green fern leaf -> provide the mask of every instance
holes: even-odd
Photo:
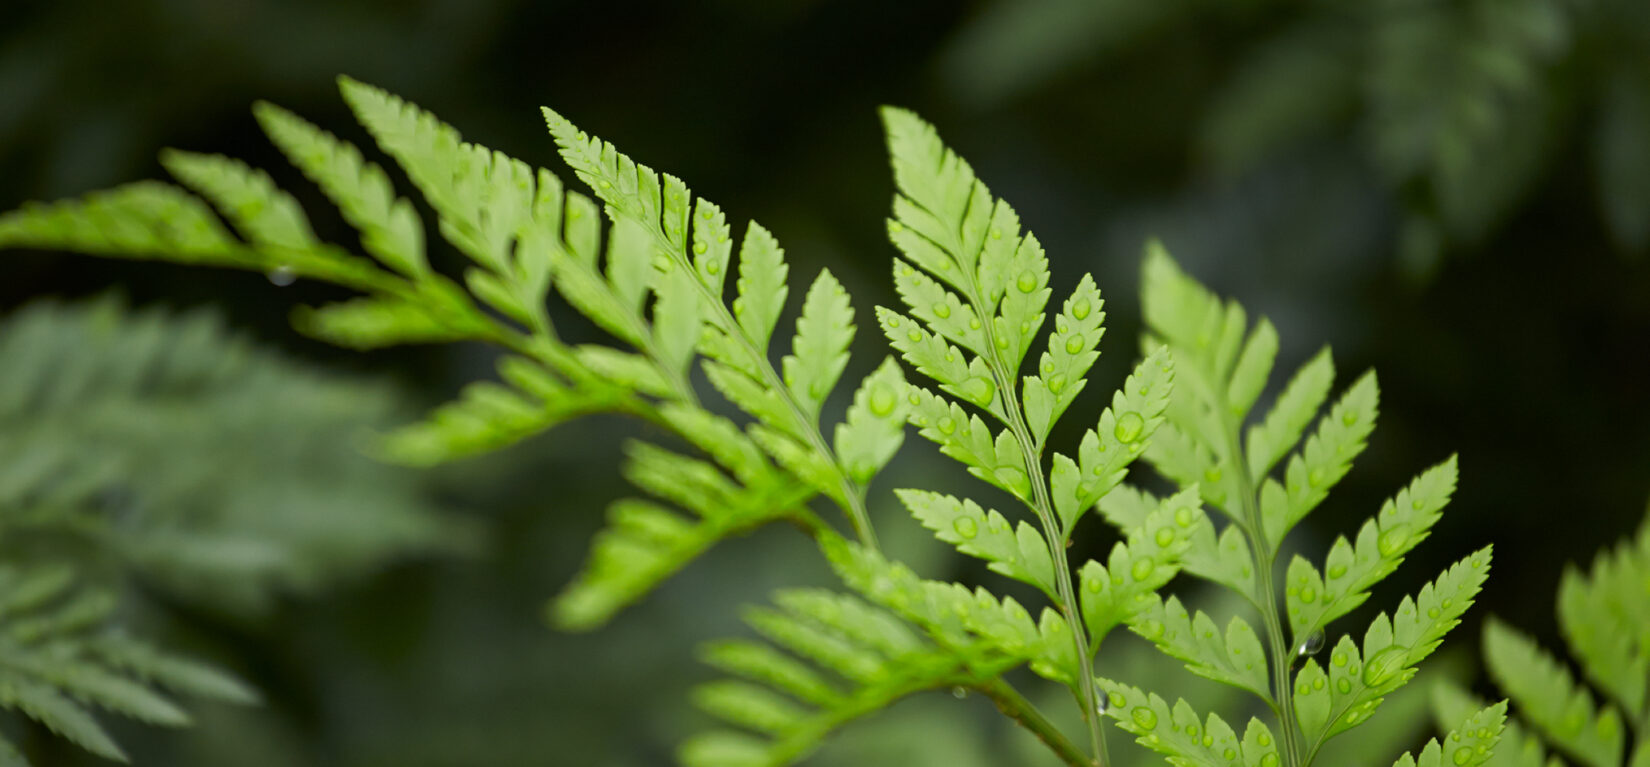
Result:
[[[1562,762],[1555,756],[1548,756],[1538,738],[1524,731],[1516,721],[1509,719],[1504,722],[1500,736],[1488,757],[1479,763],[1488,767],[1562,767]],[[1431,692],[1432,707],[1436,726],[1442,730],[1465,720],[1484,708],[1484,702],[1454,683],[1444,682],[1434,686]]]
[[[1294,679],[1298,718],[1309,747],[1315,750],[1327,739],[1368,719],[1386,696],[1408,682],[1416,672],[1415,666],[1434,651],[1448,631],[1456,625],[1479,591],[1489,569],[1491,548],[1487,547],[1451,566],[1433,582],[1425,586],[1415,598],[1405,597],[1390,617],[1385,613],[1378,615],[1365,633],[1361,652],[1350,637],[1343,637],[1332,650],[1325,669],[1315,659],[1307,661]]]
[[[1305,559],[1297,556],[1290,564],[1286,580],[1286,603],[1291,632],[1296,636],[1308,636],[1360,605],[1368,596],[1368,589],[1397,569],[1405,554],[1425,539],[1455,490],[1457,478],[1456,460],[1453,456],[1443,463],[1424,472],[1395,497],[1385,502],[1378,514],[1363,525],[1354,544],[1349,544],[1344,537],[1337,538],[1326,559],[1326,579]]]
[[[909,401],[905,379],[896,361],[889,356],[874,372],[866,377],[857,391],[844,421],[836,427],[833,446],[849,476],[863,486],[892,458],[904,441],[905,425],[909,415]]]
[[[1107,693],[1106,714],[1116,719],[1119,727],[1137,736],[1137,742],[1167,757],[1170,763],[1182,767],[1274,767],[1280,759],[1271,730],[1257,719],[1251,719],[1242,738],[1215,713],[1202,720],[1185,700],[1179,700],[1172,706],[1161,697],[1121,683],[1099,680]]]
[[[1422,750],[1418,759],[1407,752],[1395,762],[1395,767],[1446,767],[1451,764],[1461,767],[1474,767],[1488,763],[1500,739],[1505,721],[1506,705],[1504,701],[1479,711],[1467,718],[1441,742],[1431,739]]]
[[[300,332],[335,345],[358,350],[367,350],[405,344],[454,342],[474,337],[487,331],[484,325],[457,325],[433,315],[421,303],[389,298],[356,298],[319,307],[301,307],[293,313],[293,325]]]
[[[919,490],[900,490],[895,492],[919,522],[935,532],[936,536],[966,553],[988,561],[990,569],[1003,575],[1034,585],[1052,597],[1055,592],[1055,573],[1046,540],[1030,525],[1022,520],[1015,529],[996,510],[984,511],[972,501]]]
[[[793,353],[782,361],[784,379],[794,399],[803,406],[805,414],[811,419],[817,419],[819,408],[838,380],[848,360],[848,347],[854,335],[853,314],[847,295],[839,282],[826,269],[818,276],[807,294],[793,344]]]
[[[1565,639],[1589,679],[1609,694],[1632,721],[1641,721],[1648,715],[1646,678],[1650,678],[1650,599],[1646,599],[1646,583],[1650,581],[1650,523],[1644,524],[1634,539],[1596,556],[1587,574],[1572,566],[1567,567],[1559,588],[1557,615]]]
[[[1169,403],[1174,374],[1170,356],[1161,348],[1142,360],[1120,390],[1114,394],[1110,407],[1103,411],[1096,428],[1085,432],[1080,443],[1077,462],[1056,452],[1050,477],[1054,505],[1067,536],[1084,513],[1121,482],[1131,462],[1146,452],[1153,436],[1164,420],[1163,415]]]
[[[205,203],[183,191],[164,183],[145,181],[90,194],[79,200],[29,204],[0,216],[0,247],[63,249],[119,258],[153,258],[192,263],[257,268],[262,262],[257,255],[232,238]]]
[[[1508,694],[1523,717],[1541,731],[1552,743],[1591,767],[1616,767],[1622,758],[1625,738],[1620,714],[1609,704],[1596,707],[1589,693],[1577,684],[1569,672],[1528,637],[1498,621],[1492,620],[1486,625],[1483,642],[1485,663],[1496,684]]]
[[[1057,316],[1054,330],[1049,336],[1048,347],[1038,363],[1038,375],[1027,377],[1022,386],[1024,406],[1029,427],[1037,441],[1045,440],[1052,427],[1086,385],[1085,376],[1099,355],[1096,349],[1104,333],[1104,302],[1090,275],[1085,274]]]
[[[1142,636],[1156,644],[1167,654],[1185,662],[1188,670],[1203,677],[1247,690],[1267,701],[1271,701],[1265,652],[1254,629],[1244,619],[1233,617],[1222,634],[1211,617],[1200,610],[1192,616],[1175,596],[1164,602],[1152,595],[1148,606],[1139,612],[1131,627]]]
[[[1328,490],[1350,471],[1351,462],[1363,449],[1374,426],[1378,396],[1375,377],[1372,371],[1360,378],[1321,421],[1318,431],[1306,441],[1301,451],[1289,461],[1284,484],[1268,478],[1260,486],[1260,506],[1263,523],[1274,550],[1297,523],[1327,497]]]
[[[429,271],[424,252],[424,231],[418,215],[409,201],[396,195],[387,175],[376,164],[365,161],[357,148],[278,106],[260,101],[254,107],[254,113],[265,132],[295,166],[314,182],[339,209],[350,225],[360,231],[364,248],[387,266],[416,279]]]
[[[1126,540],[1113,546],[1105,567],[1091,560],[1079,570],[1080,603],[1093,646],[1097,648],[1105,635],[1118,624],[1136,620],[1156,602],[1155,592],[1176,575],[1193,536],[1208,523],[1198,503],[1198,489],[1190,488],[1160,502],[1136,524],[1128,527]]]
[[[1312,417],[1326,399],[1335,374],[1330,352],[1326,347],[1303,365],[1292,377],[1263,421],[1249,430],[1244,451],[1250,456],[1250,471],[1255,476],[1265,476],[1295,445]]]
[[[212,201],[246,239],[257,245],[280,252],[307,253],[319,245],[300,207],[291,196],[277,188],[266,174],[231,158],[168,150],[161,155],[161,163],[178,179]]]

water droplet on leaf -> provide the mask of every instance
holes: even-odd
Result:
[[[1126,444],[1136,442],[1141,436],[1145,427],[1144,419],[1137,413],[1131,411],[1123,414],[1117,419],[1113,435],[1121,442]]]
[[[965,539],[972,539],[976,537],[978,530],[976,521],[968,517],[959,517],[953,521],[953,528],[959,536]]]
[[[296,279],[296,273],[289,266],[281,265],[268,272],[267,277],[270,283],[278,287],[284,287],[293,284]]]
[[[1324,632],[1320,629],[1314,631],[1299,642],[1296,651],[1297,657],[1307,657],[1315,655],[1323,649],[1326,640]]]

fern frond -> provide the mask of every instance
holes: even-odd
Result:
[[[1445,767],[1450,764],[1460,767],[1474,767],[1489,763],[1502,735],[1505,723],[1506,701],[1501,702],[1480,710],[1465,719],[1441,742],[1435,739],[1428,742],[1417,758],[1407,752],[1396,761],[1394,767]]]
[[[19,712],[80,747],[105,758],[126,762],[125,754],[87,709],[94,708],[156,726],[178,727],[191,723],[189,715],[151,685],[158,682],[197,695],[245,703],[254,698],[244,686],[220,673],[163,654],[116,631],[111,614],[117,605],[111,593],[79,584],[67,565],[0,566],[0,707]]]
[[[1479,591],[1489,570],[1491,550],[1488,546],[1453,565],[1413,597],[1405,597],[1391,615],[1379,614],[1366,631],[1361,649],[1348,637],[1343,637],[1332,650],[1326,668],[1309,658],[1293,680],[1299,722],[1310,752],[1317,750],[1326,740],[1368,719],[1386,696],[1408,682],[1416,672],[1415,665],[1430,655],[1469,607]]]
[[[1557,614],[1564,638],[1588,678],[1615,701],[1631,721],[1645,721],[1649,715],[1650,677],[1650,599],[1645,587],[1650,581],[1650,522],[1643,524],[1635,537],[1597,555],[1586,574],[1573,566],[1566,568],[1558,593]]]
[[[778,462],[842,506],[862,541],[875,543],[864,501],[865,462],[848,467],[827,442],[818,420],[819,407],[834,387],[847,361],[846,349],[853,336],[853,313],[841,285],[827,272],[817,277],[804,303],[791,351],[777,371],[769,359],[769,341],[787,292],[783,289],[787,269],[780,249],[770,234],[753,223],[747,230],[741,251],[738,295],[731,308],[721,300],[730,232],[718,207],[700,200],[690,216],[690,192],[680,180],[633,161],[608,143],[584,133],[548,107],[543,113],[563,159],[603,202],[618,232],[632,227],[637,241],[630,246],[637,254],[647,254],[656,271],[690,274],[695,278],[676,281],[685,315],[673,324],[706,331],[693,337],[698,351],[708,357],[706,372],[716,389],[761,424],[758,441]],[[873,416],[893,422],[895,407]],[[690,286],[697,299],[686,297]]]
[[[1105,713],[1117,720],[1118,727],[1138,736],[1137,743],[1166,756],[1169,763],[1181,767],[1276,767],[1279,763],[1278,746],[1270,729],[1256,718],[1250,720],[1241,738],[1222,718],[1212,713],[1202,719],[1186,700],[1178,700],[1172,706],[1160,696],[1117,682],[1100,680],[1107,694]]]
[[[1556,755],[1548,756],[1538,738],[1528,733],[1513,719],[1506,719],[1498,740],[1487,757],[1480,763],[1489,767],[1562,767],[1562,763]],[[1441,730],[1463,721],[1484,707],[1484,702],[1453,683],[1446,682],[1435,685],[1430,693],[1436,726]]]
[[[1619,712],[1611,705],[1596,706],[1588,691],[1577,683],[1566,668],[1528,637],[1503,623],[1492,619],[1485,627],[1483,642],[1485,662],[1491,676],[1516,705],[1518,712],[1554,744],[1590,767],[1614,767],[1620,764],[1625,742],[1624,726]]]
[[[1353,545],[1342,536],[1333,543],[1326,558],[1324,575],[1299,555],[1291,561],[1286,578],[1286,609],[1292,634],[1305,637],[1323,629],[1331,621],[1353,610],[1367,598],[1369,588],[1396,570],[1404,555],[1426,538],[1454,491],[1457,478],[1456,461],[1453,456],[1445,462],[1424,472],[1395,497],[1385,502],[1378,513],[1362,526]]]
[[[1291,681],[1289,672],[1301,657],[1315,654],[1323,644],[1323,627],[1365,601],[1370,587],[1393,572],[1406,554],[1426,536],[1455,488],[1454,458],[1422,474],[1361,528],[1354,544],[1342,536],[1333,543],[1322,573],[1304,557],[1296,556],[1288,568],[1280,611],[1274,584],[1277,555],[1292,528],[1327,498],[1328,491],[1345,476],[1374,428],[1379,392],[1372,372],[1360,377],[1320,419],[1313,435],[1301,439],[1329,395],[1335,371],[1327,348],[1314,356],[1291,377],[1265,415],[1251,425],[1249,417],[1275,362],[1279,338],[1264,317],[1250,327],[1245,310],[1235,302],[1224,301],[1183,272],[1159,243],[1150,243],[1142,269],[1143,308],[1149,332],[1145,347],[1172,353],[1179,385],[1146,457],[1158,471],[1222,511],[1232,520],[1222,530],[1207,526],[1193,532],[1183,559],[1185,569],[1242,595],[1259,610],[1266,626],[1264,635],[1240,621],[1231,621],[1223,635],[1213,617],[1187,611],[1176,599],[1155,606],[1150,620],[1134,627],[1196,673],[1252,691],[1278,713],[1287,763],[1308,764],[1326,739],[1368,719],[1383,696],[1405,683],[1477,593],[1488,565],[1488,549],[1455,566],[1388,617],[1382,614],[1366,634],[1362,656],[1352,640],[1342,638],[1326,667],[1309,659]],[[1150,497],[1130,488],[1101,503],[1102,512],[1123,519],[1138,515]],[[1271,475],[1287,455],[1281,478]]]
[[[565,630],[588,630],[604,624],[616,611],[640,598],[720,540],[778,519],[802,519],[805,526],[820,525],[803,505],[814,493],[779,471],[729,421],[683,405],[667,416],[686,430],[700,435],[699,446],[736,474],[730,478],[719,466],[639,442],[632,443],[624,474],[635,485],[692,513],[687,517],[650,500],[624,499],[608,508],[608,525],[594,539],[588,560],[575,580],[551,603],[551,621]]]
[[[715,643],[702,650],[707,661],[746,681],[718,681],[697,688],[693,701],[708,714],[749,732],[715,731],[694,737],[677,754],[686,767],[786,766],[813,751],[830,733],[853,720],[882,709],[900,699],[926,690],[985,685],[1015,661],[978,662],[919,638],[891,613],[850,596],[823,591],[799,590],[776,594],[780,610],[752,610],[746,619],[770,644],[738,640]]]

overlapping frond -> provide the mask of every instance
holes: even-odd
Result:
[[[1281,590],[1273,585],[1278,555],[1288,533],[1325,499],[1367,444],[1378,412],[1378,389],[1372,372],[1360,377],[1322,414],[1335,374],[1327,348],[1310,358],[1277,393],[1268,412],[1251,420],[1251,412],[1265,391],[1280,347],[1275,328],[1263,318],[1252,324],[1240,304],[1223,300],[1185,274],[1158,243],[1151,243],[1143,267],[1143,306],[1148,332],[1145,348],[1172,358],[1178,384],[1146,457],[1159,472],[1229,517],[1224,528],[1203,527],[1192,532],[1183,559],[1185,569],[1243,596],[1262,614],[1264,633],[1239,616],[1222,623],[1201,611],[1188,610],[1179,600],[1153,601],[1132,627],[1199,675],[1250,691],[1278,712],[1282,754],[1289,764],[1306,764],[1328,738],[1367,720],[1385,696],[1407,681],[1475,597],[1488,569],[1488,548],[1455,565],[1388,616],[1380,615],[1365,633],[1362,650],[1347,636],[1336,643],[1326,666],[1311,658],[1292,675],[1299,658],[1316,654],[1325,643],[1325,627],[1366,600],[1371,587],[1394,572],[1406,554],[1427,536],[1457,485],[1454,457],[1418,477],[1363,525],[1354,542],[1337,537],[1321,572],[1305,556],[1294,557]],[[1101,512],[1118,521],[1137,518],[1156,501],[1150,494],[1125,486],[1101,501]],[[1192,764],[1204,759],[1195,742],[1160,749]]]
[[[96,710],[155,726],[176,727],[190,724],[190,716],[162,690],[247,704],[256,700],[256,694],[239,682],[209,667],[158,651],[142,641],[120,632],[111,618],[118,601],[112,592],[79,583],[73,566],[62,563],[34,565],[0,565],[0,707],[26,716],[87,751],[112,760],[125,761],[127,757],[91,711]],[[11,755],[13,764],[28,764],[12,744],[0,737],[0,753]]]

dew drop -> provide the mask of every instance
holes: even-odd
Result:
[[[953,521],[953,528],[959,536],[965,539],[973,539],[977,536],[978,529],[976,521],[969,517],[959,517]]]
[[[1155,535],[1155,540],[1159,547],[1168,547],[1173,543],[1175,536],[1173,530],[1166,528],[1160,528]]]
[[[1343,565],[1337,564],[1329,567],[1327,572],[1329,579],[1337,579],[1345,575],[1347,568]]]
[[[662,273],[669,273],[672,267],[671,259],[663,254],[656,254],[652,260],[652,264],[653,268]]]
[[[887,388],[879,387],[872,392],[870,399],[870,408],[875,415],[885,417],[892,413],[897,397]]]
[[[1053,376],[1047,381],[1046,385],[1050,392],[1058,394],[1063,389],[1066,383],[1066,377],[1062,374]]]
[[[996,240],[1000,240],[1002,237],[1002,232],[1000,228],[994,227],[990,230],[990,235],[991,239]]]
[[[288,266],[284,265],[280,265],[268,272],[266,276],[269,282],[278,287],[284,287],[293,284],[296,280],[296,273]]]
[[[1147,707],[1137,707],[1131,713],[1131,717],[1138,726],[1145,730],[1151,730],[1155,728],[1157,724],[1157,715]]]
[[[1342,419],[1343,424],[1347,426],[1351,426],[1357,423],[1358,419],[1358,415],[1356,412],[1348,411],[1347,413],[1343,414]]]
[[[1068,339],[1065,345],[1066,352],[1073,355],[1081,353],[1085,346],[1084,338],[1080,335],[1074,335]]]
[[[1155,639],[1163,634],[1164,627],[1162,623],[1153,619],[1144,620],[1140,625],[1139,630],[1142,635],[1149,639]]]
[[[951,314],[951,309],[945,302],[935,302],[932,307],[932,311],[935,316],[941,319],[948,318]]]
[[[1131,574],[1136,581],[1143,581],[1150,576],[1155,568],[1154,562],[1148,558],[1143,558],[1134,562],[1131,568]]]
[[[702,243],[696,243],[693,247],[694,253],[698,255],[703,255],[707,250],[707,244],[700,242]]]
[[[1072,316],[1079,320],[1085,319],[1091,311],[1091,306],[1088,299],[1081,299],[1073,304],[1071,311]]]
[[[940,419],[937,423],[937,427],[943,434],[950,435],[956,430],[956,424],[954,419],[948,416]]]
[[[1190,527],[1195,520],[1195,516],[1191,509],[1183,507],[1175,511],[1174,516],[1176,524],[1180,527],[1185,528]]]
[[[1107,695],[1103,690],[1096,689],[1096,714],[1099,716],[1105,716],[1107,712],[1109,699]]]
[[[907,337],[912,343],[919,342],[924,338],[923,333],[919,330],[914,328],[908,332]]]
[[[969,692],[965,687],[959,686],[954,686],[951,691],[953,697],[960,700],[965,699],[969,696]]]
[[[899,233],[903,231],[905,227],[900,222],[894,221],[890,221],[888,227],[890,232],[895,233]]]
[[[1262,731],[1257,735],[1257,743],[1263,747],[1268,746],[1272,743],[1272,739],[1269,733]]]
[[[1324,632],[1320,629],[1314,631],[1299,642],[1296,651],[1296,658],[1314,656],[1323,649],[1326,640]]]
[[[1465,765],[1474,757],[1473,750],[1469,747],[1461,747],[1456,749],[1452,756],[1452,761],[1457,765]]]
[[[1378,687],[1396,677],[1403,667],[1407,656],[1405,650],[1400,647],[1389,647],[1376,653],[1366,661],[1362,677],[1366,687]]]
[[[1085,584],[1085,588],[1088,592],[1096,594],[1101,593],[1103,586],[1101,579],[1096,578],[1087,580]]]
[[[1118,418],[1114,430],[1114,435],[1121,442],[1126,444],[1136,442],[1141,436],[1145,427],[1144,420],[1138,413],[1130,411],[1125,413]]]
[[[1204,476],[1206,481],[1210,483],[1218,483],[1223,477],[1223,473],[1221,469],[1217,467],[1211,467],[1205,471]]]
[[[1352,686],[1350,680],[1343,678],[1337,682],[1337,690],[1344,695],[1350,693]]]
[[[1237,753],[1235,749],[1228,747],[1223,750],[1222,754],[1223,758],[1229,761],[1236,759]]]
[[[1259,763],[1260,767],[1277,767],[1279,760],[1275,753],[1266,753],[1261,758]]]
[[[716,260],[709,260],[704,267],[706,272],[711,275],[715,275],[719,274],[721,267],[720,261]]]
[[[981,329],[982,325],[981,321],[976,317],[971,317],[968,324],[970,329],[977,330]]]
[[[1024,271],[1017,277],[1016,286],[1022,293],[1029,293],[1034,292],[1037,288],[1038,279],[1036,275],[1029,271]]]
[[[1300,595],[1300,599],[1304,602],[1309,603],[1315,601],[1317,596],[1316,590],[1309,586],[1302,589]]]
[[[920,395],[914,390],[908,394],[908,402],[913,405],[919,405],[921,401]]]
[[[1331,663],[1337,667],[1344,667],[1347,662],[1347,655],[1341,651],[1335,651],[1331,657]]]
[[[1439,618],[1441,614],[1441,612],[1438,608],[1434,607],[1427,610],[1427,616],[1431,619],[1435,620]]]
[[[1402,551],[1405,544],[1409,541],[1410,533],[1408,526],[1403,524],[1396,524],[1383,531],[1378,540],[1378,548],[1383,557],[1391,557]]]

